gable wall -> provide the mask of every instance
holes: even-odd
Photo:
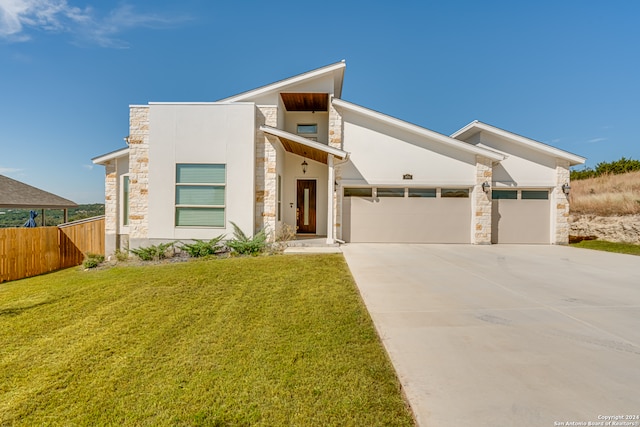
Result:
[[[425,138],[355,114],[345,111],[343,115],[344,125],[344,150],[350,153],[350,161],[341,168],[341,177],[345,185],[360,183],[365,184],[380,184],[405,186],[420,185],[435,185],[474,186],[476,182],[476,159],[474,154],[464,152],[435,141],[430,141]],[[403,180],[403,174],[413,174],[413,180]]]

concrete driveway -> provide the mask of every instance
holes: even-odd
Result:
[[[420,426],[549,426],[572,425],[640,425],[640,397],[640,257],[614,254],[558,246],[347,244],[342,249],[368,309],[394,365]],[[628,424],[605,424],[612,416],[629,416]]]

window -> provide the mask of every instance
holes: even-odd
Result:
[[[521,194],[521,198],[523,199],[536,200],[547,200],[548,198],[549,192],[545,190],[541,191],[537,190],[536,191],[532,190],[522,190]]]
[[[372,189],[370,188],[353,188],[345,187],[344,190],[344,196],[347,197],[372,197]]]
[[[125,175],[122,178],[122,222],[123,226],[129,226],[129,176]]]
[[[491,195],[491,196],[493,200],[504,199],[517,199],[517,190],[492,190]]]
[[[380,197],[404,197],[405,192],[405,188],[379,188],[381,187],[377,188],[377,196]]]
[[[445,188],[441,189],[441,197],[444,198],[468,198],[469,196],[469,189],[443,189]]]
[[[225,204],[226,166],[222,164],[176,164],[176,213],[175,222],[176,226],[215,227],[225,227]]]
[[[317,124],[298,124],[297,127],[297,134],[311,140],[316,141],[317,141],[317,138],[318,128]]]
[[[277,220],[281,222],[281,216],[282,196],[282,180],[281,175],[278,175],[277,180]]]
[[[436,198],[436,189],[432,188],[409,188],[408,191],[408,196],[411,197],[432,198]]]

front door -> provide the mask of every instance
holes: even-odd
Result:
[[[297,180],[297,209],[296,213],[297,221],[297,233],[316,233],[316,180]]]

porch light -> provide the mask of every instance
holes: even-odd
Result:
[[[562,190],[564,194],[569,195],[571,188],[569,184],[567,183],[566,183],[562,185]]]
[[[301,165],[303,174],[306,174],[308,163],[307,164],[306,159],[304,159]]]
[[[486,193],[488,193],[491,188],[491,184],[489,182],[485,181],[486,182],[482,183],[482,190]]]

